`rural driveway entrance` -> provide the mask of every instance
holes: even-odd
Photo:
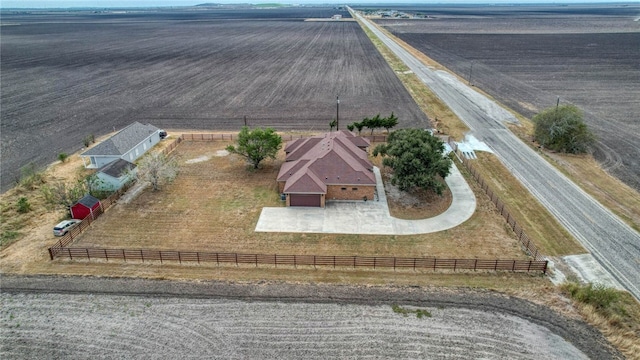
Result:
[[[452,193],[452,204],[444,213],[432,218],[420,220],[404,220],[395,218],[390,215],[383,184],[379,169],[374,167],[378,197],[378,201],[357,202],[335,201],[327,202],[326,208],[296,207],[264,208],[254,231],[261,232],[291,232],[314,233],[364,234],[387,235],[411,235],[429,233],[441,231],[455,227],[463,223],[473,215],[476,207],[476,200],[472,191],[455,165],[451,169],[451,173],[445,180]]]

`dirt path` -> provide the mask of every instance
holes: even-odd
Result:
[[[89,358],[99,354],[108,358],[165,358],[188,357],[255,358],[337,358],[342,357],[413,358],[427,356],[434,358],[509,358],[513,359],[594,358],[600,359],[621,358],[595,329],[581,322],[563,317],[544,307],[523,300],[485,291],[391,287],[369,287],[267,283],[238,284],[219,282],[175,282],[155,280],[41,276],[34,277],[2,276],[0,325],[0,355],[4,358]],[[394,303],[409,309],[417,307],[428,310],[432,316],[419,319],[413,314],[404,316],[391,310]]]

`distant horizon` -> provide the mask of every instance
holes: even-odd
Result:
[[[56,0],[3,0],[0,4],[0,9],[73,9],[114,8],[147,8],[170,7],[189,7],[207,3],[228,5],[239,4],[260,4],[269,3],[289,5],[375,5],[379,6],[396,5],[473,5],[560,5],[569,4],[575,5],[584,4],[638,4],[633,1],[583,0],[549,1],[531,0],[518,1],[508,0],[489,0],[485,1],[471,0],[455,0],[426,2],[422,1],[400,1],[396,0],[384,1],[378,1],[346,2],[338,0],[309,0],[287,1],[260,0],[256,1],[220,0],[215,1],[171,0]]]

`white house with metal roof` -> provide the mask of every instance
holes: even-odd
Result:
[[[94,169],[100,168],[116,160],[122,159],[132,163],[160,141],[160,133],[161,129],[149,124],[142,124],[138,122],[134,122],[128,126],[102,142],[84,152],[80,155],[83,160],[85,168]]]

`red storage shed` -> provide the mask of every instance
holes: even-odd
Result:
[[[90,195],[86,195],[82,198],[74,205],[70,208],[72,218],[77,219],[83,219],[90,215],[94,216],[93,215],[94,211],[101,206],[99,199],[96,198]]]

